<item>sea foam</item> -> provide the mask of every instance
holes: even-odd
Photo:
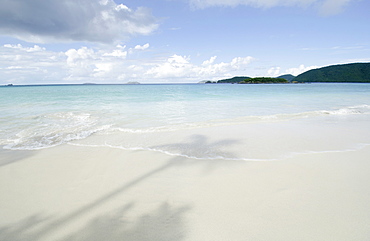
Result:
[[[118,133],[135,135],[150,134],[181,131],[222,126],[229,126],[245,124],[277,122],[316,117],[323,117],[328,115],[337,116],[345,116],[366,114],[370,114],[370,105],[360,105],[331,110],[325,110],[297,113],[281,114],[257,116],[248,116],[229,119],[223,119],[200,122],[176,124],[171,125],[147,127],[148,128],[134,128],[122,127],[109,123],[104,123],[100,122],[99,118],[93,116],[89,113],[67,112],[60,112],[38,116],[33,118],[33,123],[19,130],[14,134],[8,134],[7,137],[0,140],[0,145],[3,145],[5,149],[22,150],[34,150],[47,148],[87,138],[95,133],[99,133],[103,135],[114,135]]]

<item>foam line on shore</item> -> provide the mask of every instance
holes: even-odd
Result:
[[[203,157],[172,152],[155,148],[145,147],[126,147],[108,144],[106,143],[102,145],[86,144],[72,143],[68,143],[69,145],[85,147],[106,147],[115,149],[119,149],[127,151],[145,151],[161,153],[170,156],[178,157],[182,157],[195,160],[217,160],[232,161],[255,162],[262,162],[281,161],[297,157],[303,155],[333,153],[341,153],[354,152],[359,151],[369,146],[370,146],[370,143],[361,143],[357,145],[352,148],[349,148],[341,150],[333,150],[313,151],[291,152],[291,153],[275,158],[266,159],[258,158],[245,158],[241,157],[239,158],[235,157],[215,156]]]
[[[169,156],[180,157],[197,160],[215,160],[236,161],[257,162],[276,161],[280,159],[265,159],[243,158],[233,158],[221,156],[207,157],[201,157],[183,154],[179,153],[175,153],[164,150],[154,148],[142,147],[129,147],[117,146],[108,144],[98,145],[88,144],[68,143],[69,145],[85,147],[106,147],[115,149],[119,149],[127,151],[143,151],[156,152],[164,154]]]
[[[339,150],[332,150],[314,151],[309,151],[297,152],[293,152],[280,159],[280,160],[294,158],[301,155],[320,154],[324,154],[329,153],[327,154],[334,153],[339,153],[356,152],[362,150],[367,147],[370,146],[370,143],[360,143],[358,144],[352,148],[350,148]]]
[[[101,134],[108,135],[118,133],[137,134],[154,133],[173,132],[183,130],[189,130],[214,127],[238,125],[256,123],[269,123],[299,119],[322,117],[329,115],[339,116],[356,115],[366,115],[370,114],[370,105],[360,105],[331,110],[324,110],[307,112],[254,116],[239,117],[231,119],[223,119],[189,123],[171,124],[159,126],[155,126],[140,128],[135,127],[113,126],[112,124],[104,123],[97,125],[97,121],[88,114],[81,115],[72,115],[71,113],[50,115],[55,119],[62,118],[64,121],[56,120],[56,123],[43,120],[38,125],[36,124],[31,127],[23,129],[6,137],[0,138],[0,145],[3,145],[5,149],[18,150],[38,150],[56,146],[78,140],[85,139],[95,134]],[[71,118],[76,121],[69,124]],[[89,120],[87,124],[83,121]]]

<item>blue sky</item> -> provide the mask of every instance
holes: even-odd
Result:
[[[370,62],[370,2],[366,0],[155,0],[113,0],[48,0],[0,0],[0,84],[38,84],[94,82],[99,83],[126,83],[130,81],[138,81],[142,83],[167,83],[198,82],[202,80],[214,80],[236,76],[276,76],[284,74],[297,75],[310,69],[335,64],[359,62]]]

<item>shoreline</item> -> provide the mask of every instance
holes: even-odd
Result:
[[[270,82],[272,83],[220,83],[214,82],[210,83],[196,82],[171,83],[141,83],[137,84],[133,83],[81,83],[74,84],[72,83],[58,84],[59,83],[53,84],[52,83],[46,84],[10,84],[12,85],[6,84],[0,85],[0,89],[2,87],[10,88],[15,87],[32,87],[55,86],[109,86],[115,86],[113,85],[122,86],[136,86],[159,85],[211,85],[215,84],[220,85],[239,85],[237,84],[246,85],[281,85],[294,84],[292,85],[301,84],[370,84],[370,82],[350,82],[346,81],[348,82],[300,82],[276,83]]]

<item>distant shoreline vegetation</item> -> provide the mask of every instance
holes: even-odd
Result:
[[[274,78],[262,77],[258,77],[256,78],[252,78],[246,79],[243,81],[239,82],[239,84],[265,84],[282,83],[289,83],[286,79],[280,78]]]
[[[286,79],[280,78],[261,77],[260,77],[255,77],[257,78],[247,78],[237,83],[240,84],[266,84],[283,83],[289,83]]]
[[[294,78],[294,76],[290,75],[284,75],[285,77],[284,79],[283,76],[281,76],[276,78],[270,77],[257,77],[253,78],[247,77],[233,77],[233,78],[216,81],[217,82],[208,81],[204,82],[207,84],[212,83],[222,83],[241,84],[266,84],[285,83],[290,83],[290,80]]]
[[[282,75],[276,78],[266,77],[261,77],[253,78],[245,76],[241,76],[215,81],[206,81],[203,83],[220,83],[243,84],[263,84],[286,83],[309,83],[313,82],[330,83],[370,83],[370,63],[354,63],[350,64],[334,65],[310,70],[303,73],[297,76],[289,75],[291,74]]]

